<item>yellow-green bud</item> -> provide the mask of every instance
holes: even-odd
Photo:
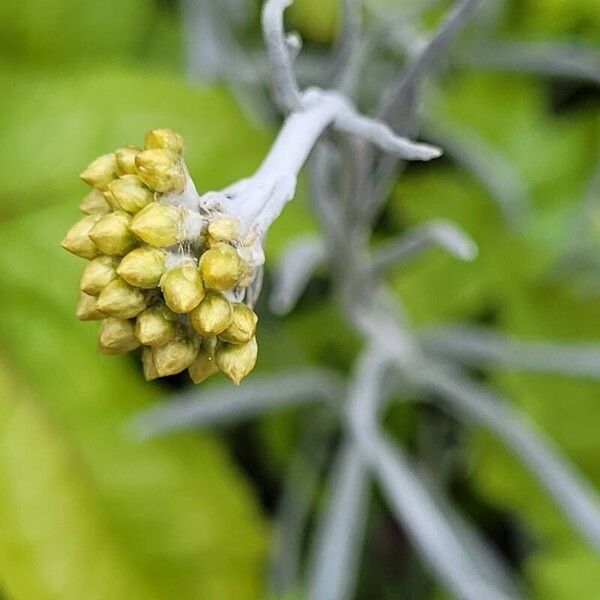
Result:
[[[234,344],[242,344],[247,342],[254,336],[258,319],[257,315],[252,309],[241,303],[236,303],[233,307],[233,313],[230,325],[219,335],[219,339]]]
[[[104,254],[112,256],[123,256],[132,250],[136,246],[136,241],[129,228],[132,217],[123,211],[116,211],[105,215],[97,222],[91,230],[89,236],[96,245]]]
[[[144,293],[138,288],[131,286],[121,278],[117,278],[109,283],[102,291],[99,296],[97,301],[97,305],[100,310],[107,315],[117,317],[123,319],[128,319],[137,316],[146,306]]]
[[[217,346],[215,352],[215,358],[218,368],[237,385],[250,373],[256,364],[258,349],[256,338],[253,338],[245,344],[231,344],[220,342]]]
[[[144,145],[146,149],[165,149],[170,150],[178,154],[182,153],[184,149],[184,141],[182,137],[171,129],[165,128],[158,128],[150,131],[144,136]]]
[[[117,171],[119,175],[134,174],[136,173],[135,157],[138,155],[141,149],[131,146],[116,149],[115,153],[117,166]]]
[[[171,246],[175,244],[179,241],[179,235],[182,225],[182,216],[179,210],[171,206],[165,205],[158,202],[152,202],[133,217],[130,226],[131,231],[142,240],[152,246],[162,248]]]
[[[207,292],[204,298],[197,307],[192,310],[189,315],[190,323],[197,332],[204,336],[213,336],[217,335],[226,329],[232,321],[232,307],[229,301],[222,295],[217,292]]]
[[[163,345],[175,337],[177,330],[177,315],[168,309],[162,302],[146,309],[138,315],[135,327],[135,332],[137,337],[141,343],[148,346]]]
[[[189,366],[188,371],[192,381],[196,384],[200,384],[211,376],[219,371],[216,361],[213,355],[204,348],[201,348],[194,362]]]
[[[162,278],[160,284],[166,303],[170,309],[179,314],[188,313],[198,305],[204,296],[204,288],[199,274],[195,264],[190,261],[181,264],[165,273]]]
[[[157,287],[164,272],[165,264],[165,251],[156,248],[145,247],[134,249],[125,256],[118,267],[117,272],[125,281],[134,286],[148,289]]]
[[[76,317],[82,321],[90,321],[105,319],[107,316],[100,311],[97,305],[97,299],[93,296],[81,292],[76,309]]]
[[[110,183],[105,195],[110,203],[109,197],[123,210],[133,214],[138,212],[154,200],[154,195],[141,181],[136,175],[125,175]]]
[[[149,381],[159,378],[159,375],[155,367],[153,357],[152,348],[144,347],[142,354],[142,359],[143,371],[145,379]]]
[[[161,346],[156,346],[152,348],[153,361],[157,372],[161,377],[175,374],[184,370],[190,366],[197,356],[199,349],[199,340],[185,337],[178,337]]]
[[[111,182],[118,176],[116,158],[114,153],[109,153],[101,156],[93,161],[80,175],[81,179],[89,185],[104,191]]]
[[[88,259],[92,259],[100,254],[99,249],[89,236],[91,230],[100,219],[101,215],[88,215],[80,220],[72,226],[61,243],[61,246],[68,251],[77,256]]]
[[[100,351],[108,354],[114,354],[128,352],[137,348],[140,344],[135,335],[133,322],[129,320],[109,317],[102,324],[99,339],[99,347]]]
[[[94,296],[98,296],[107,284],[117,277],[117,272],[118,260],[112,257],[106,256],[99,256],[91,261],[85,268],[80,279],[80,289],[85,293]]]
[[[183,190],[185,183],[185,174],[182,162],[180,156],[176,153],[170,150],[164,149],[150,149],[142,152],[137,155],[135,161],[136,161],[137,173],[141,180],[149,187],[159,192],[163,193]]]
[[[225,243],[218,243],[213,247],[206,251],[201,257],[199,263],[199,269],[203,280],[209,288],[223,291],[234,288],[244,273],[244,264],[237,252],[233,247]]]
[[[222,216],[213,220],[209,225],[207,229],[207,243],[212,246],[220,242],[229,242],[235,240],[239,237],[239,228],[240,224],[237,218],[230,216]]]
[[[80,210],[84,213],[91,215],[97,214],[102,215],[108,213],[111,209],[102,192],[96,189],[94,189],[88,193],[79,206]]]

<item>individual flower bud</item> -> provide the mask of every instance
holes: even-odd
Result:
[[[198,305],[203,298],[205,293],[201,279],[195,264],[190,261],[181,264],[165,273],[162,278],[160,284],[166,303],[170,309],[179,314],[188,313]]]
[[[95,296],[99,295],[106,285],[117,277],[117,272],[118,260],[112,257],[106,256],[99,256],[91,261],[85,268],[80,279],[80,288],[84,293]]]
[[[152,348],[153,361],[158,375],[162,377],[178,373],[189,367],[195,359],[199,350],[199,340],[181,336],[176,338],[161,346],[156,346]]]
[[[108,213],[111,209],[102,192],[96,189],[94,189],[88,193],[79,206],[81,211],[89,215],[102,215]]]
[[[171,311],[162,302],[144,310],[138,315],[135,327],[135,332],[137,337],[142,344],[149,346],[164,345],[176,336],[177,330],[177,315]]]
[[[132,217],[123,211],[116,211],[105,215],[96,223],[90,232],[89,236],[99,249],[105,254],[111,256],[123,256],[133,249],[136,245],[136,241],[129,228]]]
[[[129,320],[110,317],[103,321],[99,338],[99,348],[101,352],[109,354],[125,353],[133,350],[140,346],[139,341],[135,335],[133,322]]]
[[[132,146],[128,146],[115,150],[117,169],[118,175],[136,174],[135,158],[140,151],[141,150]]]
[[[219,335],[219,339],[234,344],[242,344],[247,342],[254,336],[258,319],[256,313],[244,304],[240,303],[236,303],[233,307],[233,313],[231,322],[227,328]]]
[[[106,315],[100,311],[97,305],[97,299],[93,296],[81,292],[76,309],[76,317],[82,321],[89,321],[100,320],[106,318]]]
[[[145,379],[149,381],[159,378],[159,375],[155,367],[153,357],[152,348],[144,347],[142,354],[142,359],[143,371]]]
[[[118,267],[117,272],[125,281],[134,286],[147,289],[157,287],[164,272],[165,264],[165,251],[156,248],[145,247],[134,249],[125,256]]]
[[[144,145],[146,149],[166,149],[174,152],[178,154],[182,154],[184,147],[183,137],[172,130],[167,128],[158,128],[150,131],[144,136]]]
[[[97,305],[100,310],[107,315],[117,317],[123,319],[128,319],[137,316],[146,306],[144,293],[138,288],[131,286],[121,278],[117,278],[109,283],[102,291],[99,296],[97,301]]]
[[[240,225],[239,221],[236,217],[224,215],[216,218],[208,224],[207,233],[208,233],[207,242],[212,246],[219,242],[229,242],[235,240],[239,237],[239,233]]]
[[[211,292],[209,291],[197,307],[192,310],[189,315],[190,323],[197,332],[204,336],[213,336],[217,335],[226,329],[232,320],[232,307],[229,301],[222,295],[217,292]]]
[[[115,203],[123,210],[133,214],[138,212],[154,200],[154,195],[141,181],[136,175],[124,175],[110,184],[105,194],[107,197],[111,196]]]
[[[180,211],[171,206],[162,204],[158,202],[152,202],[133,217],[130,226],[131,231],[142,240],[152,246],[162,248],[172,246],[178,242],[183,219]]]
[[[194,362],[189,366],[188,371],[192,381],[196,384],[200,384],[211,376],[219,371],[216,361],[212,353],[205,348],[201,348]]]
[[[116,158],[114,153],[110,153],[101,156],[93,161],[80,175],[81,179],[89,185],[98,189],[103,190],[107,189],[108,185],[118,176]]]
[[[185,174],[182,162],[179,155],[171,150],[163,149],[150,149],[141,152],[136,156],[136,160],[137,173],[141,180],[149,187],[159,192],[163,193],[183,190],[185,183]]]
[[[236,250],[231,246],[225,243],[218,243],[213,247],[206,251],[201,257],[199,263],[199,269],[203,280],[207,286],[213,289],[224,291],[234,288],[244,272],[244,265]]]
[[[90,232],[97,222],[101,219],[101,215],[87,215],[72,226],[61,243],[61,246],[68,251],[77,256],[88,259],[92,259],[100,254],[99,249],[89,236]]]
[[[217,346],[215,352],[215,358],[218,368],[237,385],[250,373],[256,364],[258,349],[256,339],[254,336],[251,340],[244,344],[232,344],[220,342]]]

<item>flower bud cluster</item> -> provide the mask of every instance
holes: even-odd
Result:
[[[255,280],[257,269],[242,256],[249,254],[241,240],[248,237],[242,230],[239,219],[203,205],[191,183],[183,157],[184,145],[181,136],[168,129],[155,129],[146,134],[143,148],[125,147],[97,158],[80,175],[92,189],[79,206],[85,216],[71,227],[62,243],[66,250],[89,261],[82,274],[76,315],[81,321],[102,320],[98,349],[109,354],[128,352],[141,347],[144,373],[148,380],[178,373],[187,369],[192,380],[198,384],[220,370],[237,384],[254,368],[258,351],[255,333],[258,318],[252,308],[243,302],[246,290]]]

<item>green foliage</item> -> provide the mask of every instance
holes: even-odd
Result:
[[[422,323],[491,319],[501,329],[524,340],[598,341],[600,334],[600,300],[577,297],[568,279],[548,276],[569,234],[567,214],[576,205],[598,156],[598,112],[585,108],[558,119],[550,115],[542,88],[524,79],[485,75],[455,78],[443,114],[477,131],[494,148],[509,156],[528,186],[533,200],[533,216],[520,235],[509,232],[487,192],[468,175],[454,169],[418,171],[402,180],[395,197],[391,217],[397,228],[439,217],[453,219],[477,241],[481,252],[475,264],[460,264],[436,249],[398,273],[393,282],[412,317]],[[566,600],[593,597],[600,584],[600,561],[596,553],[579,537],[530,474],[492,436],[481,433],[476,436],[473,483],[490,504],[509,511],[535,542],[535,550],[528,556],[525,566],[533,597]],[[600,486],[597,401],[600,390],[598,383],[554,376],[511,373],[493,376],[493,382],[564,450],[595,486]]]
[[[161,598],[262,598],[265,528],[254,500],[217,441],[208,436],[183,436],[139,444],[124,431],[128,419],[157,398],[157,388],[145,383],[125,359],[99,356],[95,350],[96,325],[78,323],[73,316],[81,260],[66,254],[57,244],[77,213],[77,201],[87,191],[76,175],[96,154],[140,139],[147,128],[165,123],[183,132],[189,143],[189,163],[200,187],[213,188],[249,173],[265,149],[266,138],[248,126],[227,94],[214,90],[194,91],[168,78],[126,71],[71,76],[29,77],[13,82],[4,98],[0,115],[5,135],[0,138],[2,211],[0,225],[0,335],[3,358],[0,397],[0,530],[0,585],[13,600],[88,598],[156,599]],[[1,75],[6,84],[11,73]]]

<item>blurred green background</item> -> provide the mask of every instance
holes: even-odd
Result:
[[[135,357],[105,357],[96,353],[96,324],[77,322],[73,315],[82,261],[64,252],[58,243],[78,214],[77,205],[86,191],[77,174],[95,156],[125,144],[140,142],[146,129],[165,125],[183,133],[188,145],[188,165],[200,191],[218,188],[250,173],[264,154],[275,129],[249,122],[225,87],[198,87],[186,81],[180,10],[172,0],[2,0],[0,24],[0,477],[0,599],[5,600],[264,599],[271,516],[287,463],[305,418],[298,410],[212,433],[188,434],[142,443],[130,439],[123,428],[129,417],[185,384],[182,377],[146,384]],[[600,341],[600,272],[592,264],[600,246],[600,217],[583,219],[590,241],[576,267],[560,269],[561,260],[575,245],[583,195],[600,158],[600,94],[597,86],[565,79],[469,70],[443,78],[445,97],[437,113],[473,129],[495,149],[509,157],[531,191],[533,216],[521,232],[510,231],[485,189],[448,159],[431,166],[409,169],[377,226],[378,239],[432,217],[455,219],[480,245],[481,256],[474,264],[459,264],[440,253],[430,253],[395,275],[393,285],[417,325],[463,321],[490,324],[528,339]],[[422,407],[406,405],[389,416],[389,428],[415,452],[420,452],[420,423],[438,419],[457,458],[452,477],[455,498],[526,579],[532,598],[578,600],[600,596],[600,560],[572,531],[526,472],[492,439]],[[593,382],[550,376],[482,373],[547,431],[595,484],[600,487],[600,386]],[[330,297],[327,275],[315,276],[295,313],[283,319],[272,317],[263,301],[259,373],[311,363],[347,371],[359,347]],[[423,574],[382,503],[372,509],[358,598],[438,598],[435,585]],[[585,40],[600,50],[600,0],[514,0],[502,18],[500,34],[543,40]],[[337,1],[297,0],[289,20],[311,46],[329,44],[337,28]],[[300,232],[315,229],[301,197],[274,226],[267,248],[271,264],[286,242]]]

